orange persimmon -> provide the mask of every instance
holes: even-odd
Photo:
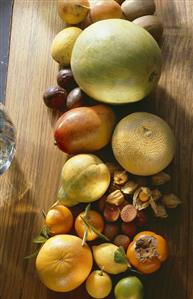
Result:
[[[101,233],[103,231],[104,227],[104,221],[101,215],[97,212],[93,210],[89,210],[87,216],[86,215],[86,220],[98,231]],[[83,220],[81,219],[85,216],[85,212],[81,212],[77,217],[75,221],[75,230],[77,234],[80,238],[83,238],[86,227],[86,226]],[[89,228],[88,230],[88,234],[87,239],[89,241],[96,239],[98,236],[94,231]]]
[[[142,273],[147,274],[153,273],[153,272],[157,271],[160,267],[162,262],[163,262],[167,259],[168,255],[168,246],[167,242],[162,236],[158,235],[157,234],[150,231],[145,231],[137,234],[133,240],[130,244],[127,250],[127,256],[129,261],[136,269]]]

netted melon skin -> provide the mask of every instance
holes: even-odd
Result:
[[[112,147],[114,155],[116,159],[122,167],[132,174],[146,176],[155,174],[167,167],[174,157],[175,149],[175,138],[171,129],[164,120],[157,116],[149,113],[142,112],[138,112],[129,115],[121,120],[116,127],[112,139]]]

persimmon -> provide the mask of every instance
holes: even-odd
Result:
[[[104,221],[101,215],[97,212],[93,210],[89,210],[87,214],[86,219],[88,223],[92,225],[95,229],[101,233],[103,231],[104,227]],[[85,216],[85,212],[81,212],[77,217],[75,221],[75,230],[77,234],[80,238],[83,238],[85,232],[86,226],[82,218],[84,218]],[[90,241],[95,239],[99,236],[90,228],[88,228],[88,231],[87,240]]]
[[[63,205],[57,205],[49,210],[46,216],[46,224],[49,230],[52,235],[63,234],[67,233],[71,230],[73,223],[73,216],[71,212],[68,208]]]
[[[147,274],[153,273],[159,269],[162,263],[163,262],[167,259],[168,255],[168,245],[166,240],[161,236],[154,233],[150,231],[145,231],[137,234],[133,240],[130,244],[127,250],[127,256],[129,260],[129,261],[136,269],[142,273]]]

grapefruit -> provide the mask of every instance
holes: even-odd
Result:
[[[43,245],[38,254],[36,261],[36,268],[39,275],[41,281],[45,285],[50,289],[54,291],[61,292],[67,292],[72,290],[76,288],[82,284],[86,279],[91,271],[93,262],[92,255],[91,251],[87,245],[82,246],[82,240],[76,236],[72,235],[58,235],[51,238]]]
[[[122,119],[117,125],[113,134],[112,143],[113,152],[116,159],[122,167],[132,174],[146,176],[155,174],[167,167],[174,157],[175,149],[175,138],[171,129],[165,121],[159,117],[153,114],[144,112],[137,112],[129,115]]]
[[[86,28],[78,37],[74,45],[71,58],[71,65],[74,77],[81,89],[91,97],[99,101],[116,104],[134,102],[142,99],[149,94],[156,85],[159,79],[161,70],[161,52],[159,47],[151,35],[141,27],[126,20],[117,19],[101,20],[93,24]]]

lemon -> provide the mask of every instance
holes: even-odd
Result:
[[[54,60],[56,60],[59,64],[64,65],[69,65],[70,63],[72,51],[76,40],[82,31],[80,28],[74,27],[68,27],[59,32],[55,37],[52,43],[51,50],[51,54]]]
[[[115,262],[114,257],[114,255],[115,251],[119,248],[115,245],[110,243],[104,243],[97,246],[93,246],[92,249],[93,249],[93,253],[94,259],[99,268],[103,270],[108,273],[113,274],[118,274],[127,270],[128,266],[127,264],[122,264]]]
[[[86,281],[86,289],[89,295],[94,298],[104,298],[108,296],[111,291],[112,287],[112,282],[110,277],[108,274],[104,272],[99,270],[94,270],[89,276]]]

